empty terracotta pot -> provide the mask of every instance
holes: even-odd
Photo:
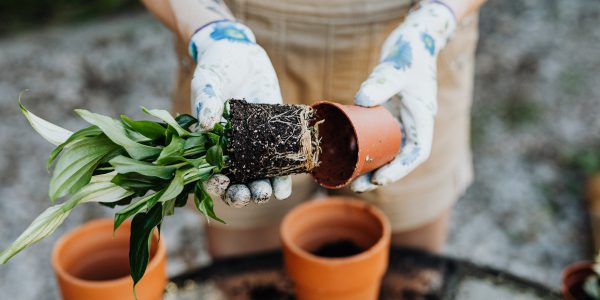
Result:
[[[102,219],[89,222],[68,233],[59,240],[54,248],[52,256],[52,263],[63,299],[68,300],[82,299],[89,300],[133,300],[133,282],[129,274],[129,242],[131,222],[123,222],[113,238],[113,219]],[[167,282],[166,269],[166,252],[164,241],[158,239],[158,234],[154,233],[151,251],[151,258],[144,276],[136,287],[138,299],[161,300]]]
[[[316,113],[316,122],[324,121],[318,127],[321,140],[320,144],[322,152],[319,157],[319,165],[313,170],[312,175],[319,184],[327,188],[336,189],[345,186],[358,176],[373,170],[391,161],[400,150],[402,136],[398,120],[385,108],[381,106],[368,108],[352,105],[343,105],[326,101],[316,103],[312,106]]]
[[[586,299],[585,296],[586,295],[583,287],[585,280],[594,273],[592,269],[593,263],[588,261],[583,261],[581,262],[574,263],[568,266],[563,270],[562,277],[561,292],[565,300],[579,300]]]
[[[342,197],[332,197],[327,199],[307,202],[297,207],[287,214],[282,223],[280,230],[283,247],[285,267],[288,274],[294,283],[297,299],[302,300],[377,300],[381,280],[387,268],[391,233],[389,222],[381,211],[365,202]],[[324,253],[335,249],[337,244],[338,257],[324,257]],[[349,243],[360,250],[355,254],[351,252],[353,247],[341,246]]]

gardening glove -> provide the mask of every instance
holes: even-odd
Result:
[[[191,38],[189,50],[191,55],[198,63],[191,83],[192,109],[199,121],[200,130],[207,131],[212,129],[222,118],[225,101],[229,99],[243,99],[252,103],[260,103],[279,104],[283,102],[276,73],[264,49],[256,43],[254,34],[248,27],[238,22],[227,20],[219,20],[205,25],[196,31]],[[285,176],[259,180],[246,184],[230,184],[230,180],[224,175],[215,176],[206,182],[207,190],[220,197],[229,205],[235,207],[243,207],[252,201],[256,203],[262,203],[268,201],[272,194],[279,200],[289,197],[291,193],[291,176]]]
[[[351,184],[351,189],[356,192],[365,192],[396,181],[407,175],[429,157],[431,151],[435,117],[437,109],[437,80],[436,61],[439,51],[445,46],[455,29],[457,21],[451,9],[441,1],[424,1],[412,9],[403,23],[392,32],[383,44],[379,63],[361,86],[355,97],[355,104],[370,107],[382,104],[398,117],[402,133],[402,143],[401,150],[391,162],[372,172],[359,177]]]

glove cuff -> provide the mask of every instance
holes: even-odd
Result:
[[[412,8],[405,21],[404,24],[408,26],[415,27],[421,32],[422,39],[431,38],[435,40],[433,51],[438,52],[445,46],[447,42],[452,36],[457,26],[457,19],[453,10],[445,3],[439,0],[426,0],[420,2]]]
[[[225,19],[210,22],[198,28],[191,37],[188,49],[190,55],[196,62],[210,46],[216,42],[223,40],[231,42],[250,44],[256,44],[256,39],[253,32],[245,25],[239,22]]]

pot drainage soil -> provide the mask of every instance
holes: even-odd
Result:
[[[364,250],[351,240],[338,240],[340,241],[335,241],[324,244],[316,249],[312,253],[317,256],[331,258],[338,258],[352,256],[360,253],[364,251]]]

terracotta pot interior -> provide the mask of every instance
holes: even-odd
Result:
[[[78,237],[67,241],[59,254],[59,263],[69,275],[81,280],[90,281],[104,281],[130,277],[129,258],[129,231],[119,230],[113,239],[112,230],[100,232],[92,232],[88,235]],[[158,239],[154,235],[151,246],[150,259],[154,258],[158,247]]]
[[[309,253],[313,253],[324,245],[344,241],[351,241],[364,252],[376,244],[382,238],[384,230],[383,226],[380,220],[371,213],[368,206],[363,207],[345,206],[338,206],[322,207],[313,210],[306,214],[299,214],[290,219],[289,224],[293,224],[288,230],[290,241],[301,249]]]
[[[586,267],[576,270],[563,278],[565,286],[567,292],[571,298],[567,299],[587,300],[588,299],[592,300],[593,298],[589,297],[586,293],[583,287],[586,279],[594,273],[590,266],[586,266]]]
[[[321,151],[319,158],[320,163],[313,171],[313,177],[320,183],[330,186],[340,186],[346,184],[353,175],[357,165],[358,155],[357,139],[351,122],[347,116],[338,108],[332,104],[322,103],[315,106],[316,118],[316,122],[324,121],[318,127],[319,132]]]

